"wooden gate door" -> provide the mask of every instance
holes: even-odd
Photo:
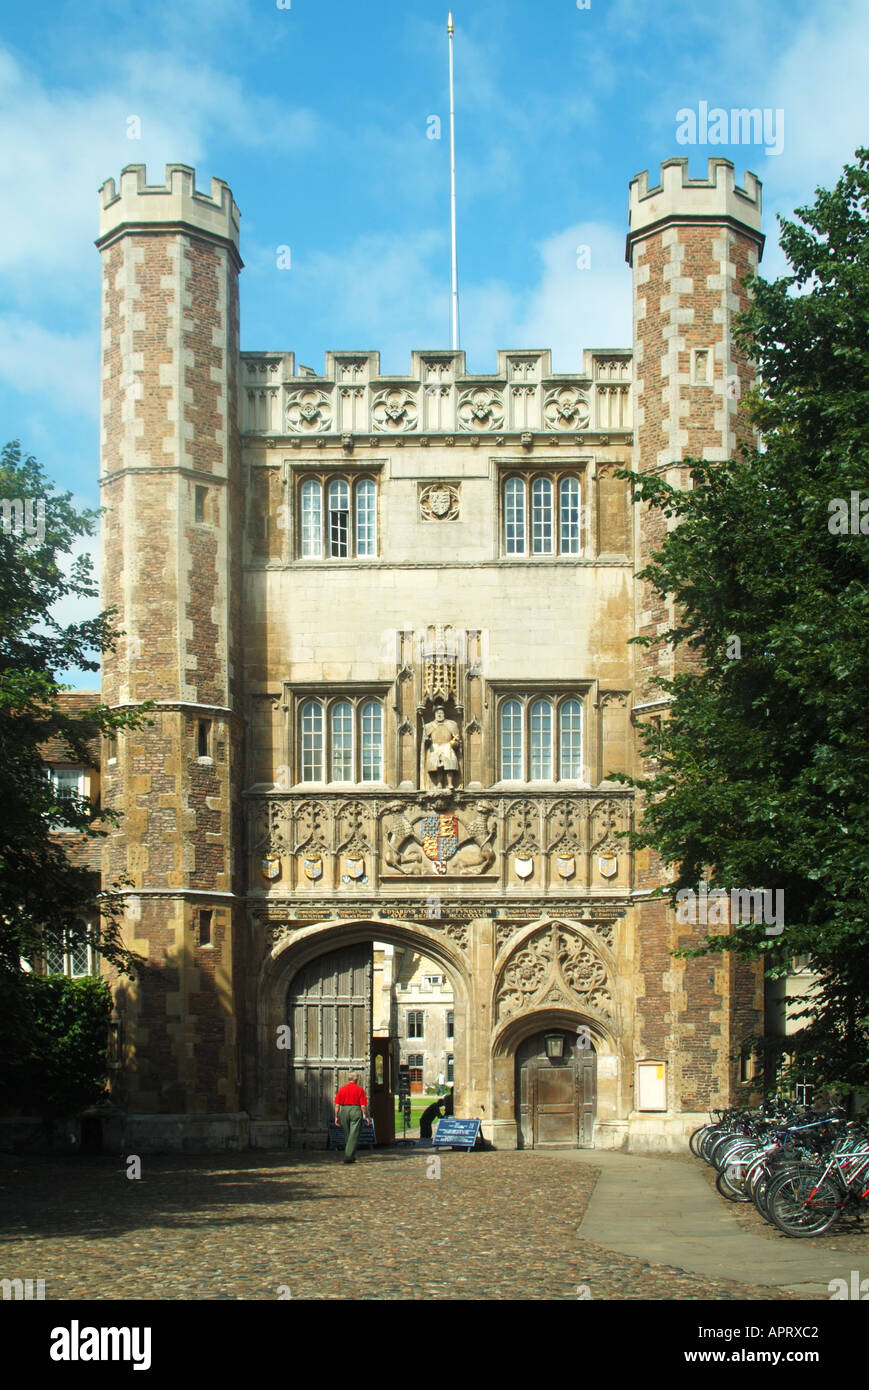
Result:
[[[545,1035],[541,1033],[524,1041],[517,1052],[517,1091],[519,1102],[519,1144],[524,1148],[592,1147],[596,1102],[596,1056],[593,1049],[578,1049],[572,1036],[564,1033],[564,1058],[558,1061],[550,1061],[546,1054]]]
[[[335,1094],[350,1072],[358,1072],[361,1084],[370,1098],[370,1044],[372,1024],[373,944],[360,943],[326,954],[309,963],[293,978],[288,995],[288,1020],[291,1031],[289,1091],[290,1147],[323,1147]]]

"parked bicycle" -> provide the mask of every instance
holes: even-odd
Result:
[[[717,1169],[716,1188],[723,1197],[735,1202],[754,1202],[761,1215],[785,1234],[796,1238],[818,1235],[830,1229],[845,1214],[861,1215],[869,1203],[869,1130],[863,1122],[845,1123],[841,1110],[820,1117],[777,1101],[755,1110],[739,1109],[712,1112],[714,1117],[690,1137],[691,1151]]]

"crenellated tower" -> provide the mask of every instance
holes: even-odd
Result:
[[[709,158],[706,178],[691,178],[686,157],[664,160],[659,184],[651,187],[647,171],[630,181],[627,257],[633,275],[633,343],[636,398],[634,469],[641,473],[658,471],[677,488],[691,485],[685,459],[725,460],[735,453],[742,433],[738,402],[753,380],[753,367],[737,349],[733,336],[734,317],[749,303],[742,279],[757,268],[762,249],[760,181],[747,171],[744,188],[737,187],[733,163],[723,158]],[[742,1040],[759,1027],[763,997],[755,969],[717,956],[676,962],[668,953],[707,929],[678,927],[661,901],[643,903],[642,895],[662,883],[662,871],[656,855],[638,855],[636,880],[640,896],[637,939],[637,967],[642,984],[636,1023],[636,1054],[668,1062],[668,1108],[673,1115],[702,1111],[728,1097],[737,1079],[732,1056]],[[680,652],[674,664],[672,649],[662,643],[634,649],[634,719],[638,725],[667,716],[660,681],[702,659]],[[673,624],[674,608],[643,582],[635,582],[635,632],[643,636],[663,633]],[[664,540],[667,523],[660,513],[642,505],[635,508],[635,568],[643,569]]]
[[[105,842],[103,870],[106,882],[124,874],[136,885],[127,912],[127,939],[154,967],[145,983],[117,991],[121,1044],[126,1062],[124,1103],[134,1128],[139,1114],[144,1137],[158,1141],[174,1126],[195,1137],[197,1117],[224,1132],[227,1145],[241,1141],[235,1003],[239,994],[238,907],[240,824],[232,798],[243,748],[240,691],[241,466],[237,416],[239,213],[227,184],[213,178],[209,194],[196,191],[193,169],[170,164],[164,185],[148,186],[144,166],[131,166],[102,186],[98,246],[103,262],[101,487],[103,605],[117,608],[116,624],[125,634],[103,666],[103,701],[114,706],[152,699],[157,706],[150,727],[119,737],[115,757],[103,768],[106,802],[124,812],[120,829]]]

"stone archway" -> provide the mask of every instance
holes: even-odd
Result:
[[[527,1059],[520,1053],[527,1040],[549,1031],[562,1032],[571,1040],[586,1039],[594,1059],[583,1064],[570,1043],[571,1072],[576,1082],[576,1143],[603,1143],[608,1147],[620,1144],[627,1117],[619,1083],[624,1074],[614,959],[607,940],[596,934],[593,925],[558,917],[538,921],[511,937],[497,957],[493,992],[493,1136],[497,1146],[515,1148],[528,1138],[528,1117],[522,1115],[522,1064]],[[541,1074],[545,1073],[544,1054],[528,1045],[541,1062]],[[530,1090],[525,1101],[537,1105]],[[556,1097],[543,1103],[559,1106]]]
[[[465,952],[467,932],[457,932],[451,937],[415,922],[363,918],[343,921],[328,920],[277,933],[275,943],[260,971],[257,994],[256,1114],[251,1127],[260,1134],[261,1147],[285,1147],[294,1142],[288,1121],[288,1071],[293,1053],[278,1048],[274,1042],[286,1024],[293,983],[306,978],[306,969],[325,957],[340,961],[342,951],[352,956],[352,948],[378,941],[418,952],[436,962],[445,971],[453,986],[455,1025],[455,1087],[457,1107],[468,1084],[468,1039],[473,1033],[470,1005],[472,984]]]

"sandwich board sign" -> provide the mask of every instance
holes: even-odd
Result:
[[[470,1151],[475,1145],[480,1128],[481,1121],[477,1119],[462,1119],[455,1117],[446,1117],[438,1123],[433,1142],[436,1147],[462,1147]]]

